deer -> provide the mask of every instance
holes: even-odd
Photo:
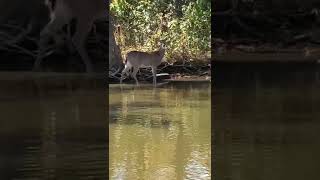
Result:
[[[131,74],[134,79],[136,83],[136,85],[139,85],[136,75],[138,71],[141,67],[150,67],[152,68],[153,80],[153,85],[156,85],[156,74],[157,68],[161,63],[165,53],[166,47],[164,44],[161,44],[159,50],[157,51],[149,52],[135,51],[131,51],[127,53],[125,61],[125,67],[121,74],[120,83],[121,85],[124,78],[124,74],[129,75],[129,71],[132,67],[134,69],[133,70]]]
[[[107,1],[103,0],[45,0],[45,4],[47,5],[50,12],[50,20],[48,24],[44,27],[40,34],[39,53],[37,58],[34,64],[33,70],[38,70],[44,57],[48,40],[48,37],[52,36],[56,42],[61,42],[61,33],[65,25],[68,25],[67,39],[71,39],[71,43],[79,54],[86,68],[86,72],[90,73],[93,72],[93,68],[91,60],[86,49],[86,41],[89,34],[94,25],[94,21],[98,19],[107,17],[106,13],[107,9]],[[74,34],[70,38],[70,23],[74,18],[76,21],[76,26]]]

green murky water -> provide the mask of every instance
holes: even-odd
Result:
[[[210,179],[211,173],[211,90],[210,83],[188,83],[171,83],[160,87],[154,88],[150,86],[143,86],[138,87],[131,85],[124,85],[121,90],[120,85],[110,85],[109,90],[109,179],[163,179],[167,180],[174,179],[190,179],[201,180]]]
[[[311,65],[278,64],[274,65],[265,64],[265,66],[245,64],[246,65],[222,66],[215,68],[220,71],[215,74],[215,84],[212,90],[213,92],[212,110],[213,114],[213,126],[212,130],[213,142],[213,168],[214,179],[221,180],[286,180],[319,179],[320,145],[320,113],[319,109],[320,103],[320,78],[319,74],[320,70],[319,66]]]
[[[58,180],[107,179],[108,144],[106,120],[106,115],[107,97],[105,88],[101,81],[77,76],[73,80],[64,78],[60,80],[55,76],[51,78],[47,78],[7,80],[0,80],[0,112],[1,116],[0,125],[0,180],[42,180],[47,179]],[[99,88],[92,85],[93,83],[100,84]]]

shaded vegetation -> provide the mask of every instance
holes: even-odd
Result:
[[[261,0],[229,0],[225,1],[221,0],[217,0],[214,11],[213,20],[215,23],[215,38],[221,38],[230,42],[232,45],[237,44],[260,46],[260,45],[269,43],[273,45],[277,45],[277,48],[281,48],[294,47],[301,48],[301,43],[310,43],[319,44],[320,40],[319,26],[320,18],[319,3],[313,0],[299,1],[292,1],[281,0],[277,1]]]
[[[185,60],[196,59],[207,60],[210,58],[211,50],[211,0],[125,0],[114,0],[110,7],[111,13],[114,14],[116,21],[115,23],[120,25],[119,31],[117,31],[116,39],[122,50],[122,54],[131,49],[143,49],[148,51],[156,49],[159,47],[158,43],[161,42],[165,43],[168,47],[167,54],[166,52],[167,61]]]

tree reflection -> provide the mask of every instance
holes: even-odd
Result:
[[[211,122],[210,115],[210,91],[207,91],[208,85],[203,87],[198,85],[188,86],[190,85],[169,85],[161,88],[141,87],[137,89],[125,87],[120,92],[117,86],[110,87],[110,104],[113,114],[110,118],[111,122],[115,122],[112,118],[117,118],[116,123],[109,123],[110,152],[109,169],[111,180],[120,177],[127,179],[183,179],[189,177],[195,178],[210,179],[210,171],[211,167],[210,156],[210,137]]]

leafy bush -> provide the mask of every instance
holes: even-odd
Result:
[[[183,59],[197,59],[206,60],[210,58],[211,50],[211,0],[113,0],[110,7],[111,12],[115,17],[117,22],[121,27],[122,32],[120,36],[116,37],[121,46],[122,50],[126,51],[133,48],[138,49],[153,50],[159,47],[158,43],[161,42],[165,43],[168,47],[167,58],[172,61]]]

